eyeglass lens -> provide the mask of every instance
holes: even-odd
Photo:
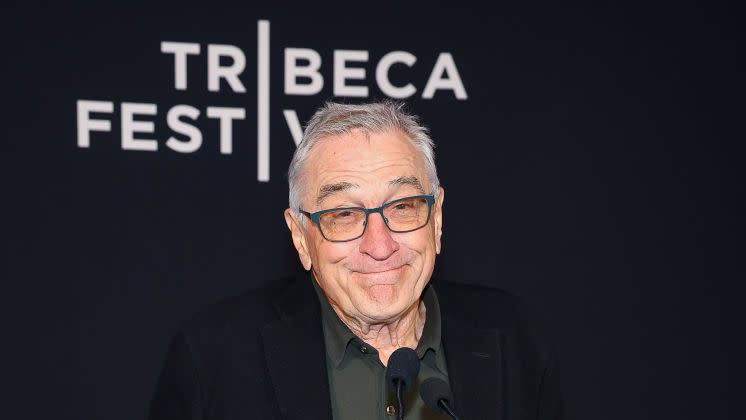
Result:
[[[429,204],[425,198],[413,197],[404,200],[392,202],[383,208],[384,221],[390,230],[394,232],[406,232],[418,229],[427,224],[429,216]],[[341,209],[323,213],[319,219],[319,225],[325,237],[333,241],[341,241],[355,239],[363,234],[366,226],[366,211],[362,209]]]

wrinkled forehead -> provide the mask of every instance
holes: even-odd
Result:
[[[405,177],[414,178],[422,185],[428,185],[423,157],[412,142],[403,132],[396,130],[380,132],[369,132],[362,130],[355,130],[350,133],[328,136],[319,140],[309,155],[304,170],[306,200],[317,195],[324,186],[349,183],[361,191],[382,189],[396,184],[396,180]]]

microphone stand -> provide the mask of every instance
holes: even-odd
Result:
[[[396,383],[396,395],[398,407],[398,420],[404,420],[404,404],[402,392],[403,391],[402,382],[403,381],[397,380]]]
[[[450,406],[446,401],[445,399],[441,399],[439,400],[438,401],[438,406],[442,408],[453,420],[460,420],[453,411],[450,407]]]

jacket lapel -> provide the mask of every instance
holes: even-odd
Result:
[[[502,355],[500,343],[501,337],[498,330],[479,328],[450,316],[447,306],[443,310],[443,330],[442,339],[445,350],[449,378],[454,396],[455,411],[462,419],[502,419],[504,408],[502,382]]]
[[[327,420],[332,417],[331,412],[323,333],[318,300],[309,281],[314,281],[305,276],[297,279],[275,304],[280,315],[280,319],[265,326],[262,332],[268,369],[274,388],[282,419],[322,419]]]

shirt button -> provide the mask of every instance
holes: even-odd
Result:
[[[396,414],[396,408],[392,405],[388,405],[386,408],[386,414],[390,416],[395,416]]]
[[[361,353],[367,353],[368,349],[366,346],[361,346],[359,349]]]

